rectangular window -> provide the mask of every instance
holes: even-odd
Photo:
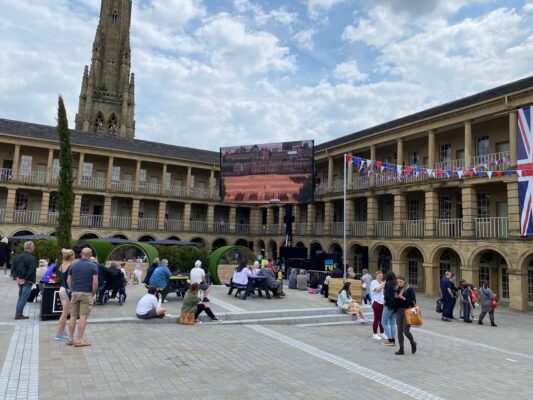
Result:
[[[88,180],[92,179],[93,173],[93,163],[88,162],[84,162],[83,165],[82,177],[84,180]]]
[[[408,220],[418,220],[419,218],[419,199],[410,199],[408,203]]]
[[[480,265],[479,272],[479,288],[482,287],[482,282],[486,280],[487,281],[489,282],[489,286],[491,286],[490,283],[490,267],[485,265]]]
[[[482,192],[477,194],[477,214],[478,218],[489,218],[490,216],[490,195]]]
[[[142,184],[146,184],[147,178],[147,170],[145,169],[141,169],[140,172],[139,183]]]
[[[82,215],[89,215],[90,213],[90,205],[89,198],[85,197],[87,196],[82,196],[81,202],[80,213]]]
[[[360,203],[359,212],[359,221],[367,221],[367,201],[365,200]]]
[[[476,156],[485,156],[489,154],[489,137],[485,135],[483,136],[478,136],[476,139]]]
[[[509,299],[509,279],[508,270],[506,266],[502,266],[501,269],[501,297],[507,299]]]
[[[409,284],[415,287],[418,287],[419,270],[418,265],[418,259],[414,258],[409,258],[407,259],[408,269],[408,280]]]
[[[140,203],[139,205],[138,218],[144,218],[144,203]]]
[[[442,219],[451,219],[452,217],[451,213],[452,205],[451,196],[447,195],[441,195],[439,198],[439,218]]]
[[[20,169],[19,174],[22,176],[27,176],[31,174],[32,168],[32,156],[26,155],[22,155],[21,158]]]
[[[456,195],[456,211],[455,218],[461,219],[462,217],[463,219],[462,200],[462,195],[459,191]]]
[[[171,173],[169,172],[167,172],[165,176],[165,188],[168,190],[170,188],[171,184]]]
[[[50,196],[48,212],[53,213],[58,212],[57,203],[58,197],[57,193],[51,193]]]
[[[190,187],[193,188],[195,187],[195,176],[193,175],[191,175],[190,182]]]
[[[419,152],[420,151],[416,150],[409,153],[409,164],[412,166],[416,166],[419,164],[420,160],[419,156]]]
[[[120,181],[121,171],[121,167],[119,166],[113,166],[112,169],[112,181]]]
[[[28,209],[28,194],[23,192],[17,192],[16,195],[16,204],[15,202],[16,211],[27,211]]]
[[[52,169],[52,177],[53,179],[57,179],[59,178],[60,168],[60,164],[59,159],[55,159],[53,160]]]
[[[528,270],[528,299],[529,303],[533,303],[533,267],[530,263],[530,266]]]
[[[451,144],[442,144],[444,145],[440,145],[440,162],[443,163],[450,162],[451,160],[451,153],[452,147],[451,149]]]

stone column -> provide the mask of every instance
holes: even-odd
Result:
[[[22,145],[19,144],[15,145],[13,158],[12,175],[16,178],[17,178],[19,173],[20,159],[20,154],[21,146]]]
[[[465,266],[461,266],[461,279],[463,279],[469,283],[473,283],[476,287],[479,283],[479,266],[471,266],[463,265]]]
[[[82,195],[80,194],[76,194],[74,198],[73,213],[72,225],[75,226],[79,226],[80,222]]]
[[[285,208],[282,204],[280,207],[279,205],[279,231],[279,235],[284,236],[285,236]]]
[[[267,226],[273,225],[274,223],[274,214],[273,209],[271,206],[267,206]]]
[[[207,228],[208,232],[214,232],[214,214],[215,208],[214,210],[214,205],[210,204],[209,206],[208,204],[207,215]]]
[[[403,227],[404,222],[407,218],[407,214],[406,197],[403,192],[394,194],[394,214],[393,237],[400,237],[404,236],[404,232]]]
[[[332,234],[332,226],[334,214],[334,205],[332,201],[326,201],[324,204],[324,233],[326,236]]]
[[[183,223],[183,227],[184,231],[188,231],[190,230],[191,210],[191,203],[186,203],[184,204]]]
[[[106,190],[108,191],[112,189],[113,173],[114,156],[110,156],[108,159],[107,175],[106,180]]]
[[[527,312],[529,308],[528,305],[528,275],[526,271],[515,269],[508,269],[509,285],[509,307],[514,310],[525,312]]]
[[[140,181],[141,161],[142,160],[137,160],[136,164],[135,179],[134,185],[135,191],[139,191]]]
[[[216,190],[215,191],[214,178],[215,170],[213,169],[210,170],[209,187],[209,192],[210,198],[214,198]]]
[[[312,236],[313,232],[313,224],[315,223],[316,213],[316,206],[313,204],[308,204],[307,209],[307,234]]]
[[[334,161],[332,156],[328,157],[328,191],[331,191],[333,186],[334,165]]]
[[[14,215],[16,204],[16,189],[8,189],[4,219],[5,224],[6,223],[12,223],[14,220]]]
[[[231,233],[235,233],[236,229],[236,208],[235,206],[231,206],[229,211],[229,215],[228,228],[229,229],[228,233],[233,234]],[[269,210],[271,210],[270,207]]]
[[[431,129],[428,133],[428,163],[427,167],[432,168],[434,168],[435,160],[435,131]]]
[[[509,235],[512,237],[520,237],[520,220],[519,203],[518,182],[514,180],[507,183],[507,194],[508,216],[508,225]]]
[[[510,161],[512,166],[517,165],[517,133],[518,135],[517,128],[517,112],[512,110],[509,114],[509,143]]]
[[[425,191],[425,237],[434,237],[436,232],[435,221],[438,217],[438,196],[436,192],[432,190]]]
[[[368,196],[367,199],[367,232],[368,236],[374,236],[375,230],[375,224],[378,219],[378,200],[376,196]]]
[[[351,236],[351,225],[353,221],[354,223],[354,200],[352,199],[347,199],[346,202],[346,214],[345,212],[346,220],[346,232],[347,236]]]
[[[187,189],[191,188],[192,167],[189,166],[187,169],[186,183],[186,187]]]
[[[474,153],[473,153],[472,130],[471,121],[465,121],[464,128],[464,158],[465,156],[464,165],[466,169],[472,167]]]
[[[105,196],[104,199],[103,217],[102,226],[104,228],[110,228],[111,213],[112,203],[112,197],[110,196]]]
[[[83,169],[85,153],[80,153],[79,156],[78,169],[77,182],[78,186],[81,185],[82,180],[83,176]]]
[[[167,185],[167,178],[166,180],[168,165],[167,163],[163,163],[162,168],[162,176],[161,183],[162,181],[161,189],[161,193],[167,193],[167,191],[169,188]]]
[[[39,223],[42,225],[48,225],[48,215],[50,196],[50,191],[43,191],[42,196],[41,208],[40,213],[40,218]]]
[[[407,263],[405,261],[401,262],[397,260],[393,260],[392,262],[391,260],[391,266],[392,270],[396,275],[405,277],[407,276],[406,272],[407,269],[405,264]]]
[[[397,165],[403,165],[404,157],[403,138],[401,138],[397,140]]]
[[[254,208],[250,210],[250,223],[251,233],[254,234],[259,234],[261,231],[261,210],[257,208]]]
[[[48,155],[47,168],[46,179],[46,183],[50,186],[52,182],[53,164],[54,149],[49,149]]]
[[[425,295],[432,297],[438,297],[440,289],[439,274],[440,269],[438,264],[434,264],[429,262],[430,263],[423,263],[424,270],[425,276]]]
[[[475,227],[474,219],[477,215],[477,197],[475,188],[472,186],[463,186],[461,189],[462,204],[463,224],[462,237],[470,237],[474,235]]]
[[[138,229],[139,217],[140,200],[138,199],[133,199],[132,203],[131,220],[131,229]],[[141,162],[137,163],[140,164],[140,163]]]

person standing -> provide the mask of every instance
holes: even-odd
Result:
[[[368,268],[367,270],[366,268],[362,270],[363,274],[361,278],[362,282],[363,292],[363,300],[365,305],[367,304],[371,304],[370,288],[372,280],[372,276],[368,273]]]
[[[370,289],[371,291],[371,295],[372,307],[374,316],[373,327],[373,334],[372,338],[376,340],[382,340],[387,338],[384,334],[384,329],[382,323],[381,324],[382,319],[384,299],[384,295],[383,291],[385,284],[382,280],[383,280],[383,275],[382,271],[377,271],[375,275],[375,280],[372,281]],[[378,335],[378,325],[380,331]]]
[[[497,326],[494,321],[494,308],[491,302],[496,299],[496,296],[489,287],[489,283],[486,279],[482,283],[482,287],[478,290],[479,302],[481,307],[481,311],[478,322],[479,325],[483,325],[483,320],[488,312],[491,323],[491,326],[495,327]]]
[[[4,275],[8,274],[7,273],[7,269],[10,269],[10,251],[9,246],[8,239],[9,238],[5,237],[0,240],[0,268],[4,268]]]
[[[395,314],[396,300],[395,296],[396,288],[396,277],[393,271],[389,271],[386,276],[385,281],[386,281],[384,289],[384,307],[381,322],[384,328],[388,341],[381,343],[388,346],[395,346],[396,322],[396,312]]]
[[[29,241],[23,244],[24,251],[15,258],[13,265],[14,275],[19,288],[19,295],[16,308],[15,320],[24,320],[30,318],[22,313],[27,302],[32,287],[36,280],[36,276],[37,262],[33,254],[35,250],[35,246],[33,242]]]
[[[61,277],[61,285],[59,291],[59,296],[62,307],[62,311],[58,323],[56,335],[53,339],[63,341],[68,340],[68,336],[65,331],[69,309],[70,292],[68,288],[68,271],[73,262],[75,254],[73,250],[67,249],[62,249],[61,253],[62,255],[62,262],[59,268],[59,273]]]
[[[66,344],[81,347],[90,346],[91,344],[84,340],[84,335],[88,317],[92,309],[93,302],[98,286],[98,270],[96,264],[90,261],[92,254],[92,248],[84,248],[81,252],[82,259],[72,265],[68,270],[68,274],[67,283],[72,295],[69,306],[70,316],[68,338]],[[79,319],[77,339],[78,340],[74,341],[74,336],[78,315]]]
[[[202,301],[203,302],[209,302],[208,294],[210,286],[206,280],[206,276],[205,272],[202,267],[202,263],[200,260],[196,260],[194,267],[190,273],[190,277],[191,283],[198,283],[199,289],[204,291],[204,295]]]
[[[399,276],[396,278],[397,284],[397,289],[395,295],[395,303],[396,317],[397,333],[399,345],[399,350],[394,354],[399,355],[404,355],[404,335],[410,341],[412,353],[415,354],[417,350],[417,344],[414,340],[413,336],[410,331],[410,325],[407,324],[405,315],[405,311],[416,305],[416,296],[414,291],[408,284],[404,277]]]
[[[462,284],[463,289],[459,296],[462,300],[462,305],[463,315],[459,318],[462,318],[465,323],[472,323],[471,316],[472,304],[472,300],[471,298],[472,294],[471,285],[466,283]]]
[[[442,321],[449,322],[451,321],[451,317],[453,309],[450,308],[453,306],[453,293],[451,287],[452,287],[452,283],[450,279],[452,272],[446,271],[440,282],[440,286],[442,301],[443,302]]]

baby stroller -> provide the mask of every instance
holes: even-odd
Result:
[[[126,286],[127,282],[125,279],[124,275],[119,269],[110,268],[109,272],[106,274],[106,278],[104,290],[103,303],[106,304],[109,299],[118,298],[119,305],[123,305],[127,297],[125,286]]]

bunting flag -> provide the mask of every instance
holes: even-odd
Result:
[[[346,159],[346,163],[349,164],[350,164],[352,160],[352,156],[349,154],[347,154],[345,155]]]

